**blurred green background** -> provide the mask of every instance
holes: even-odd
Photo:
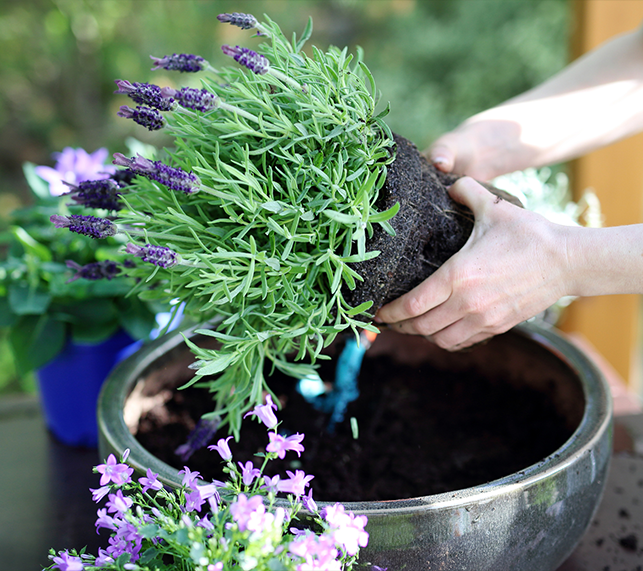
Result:
[[[149,132],[115,115],[120,105],[127,103],[124,96],[114,95],[115,79],[179,86],[198,85],[198,78],[151,70],[150,55],[161,56],[173,53],[197,53],[215,65],[230,65],[230,60],[221,54],[221,43],[252,47],[256,42],[250,32],[217,22],[217,13],[236,11],[269,16],[279,23],[286,35],[302,31],[309,16],[314,18],[314,32],[309,44],[323,49],[330,45],[364,48],[365,61],[375,76],[384,102],[390,101],[392,110],[387,120],[393,130],[412,140],[421,148],[474,113],[512,97],[551,76],[567,63],[571,23],[571,0],[59,0],[1,0],[0,5],[0,232],[6,224],[9,211],[30,201],[30,192],[22,173],[22,163],[26,161],[53,166],[51,154],[67,146],[82,147],[91,152],[104,145],[112,152],[126,152],[124,141],[129,135],[161,147],[164,143],[163,134]],[[0,394],[35,391],[32,377],[18,378],[0,330]]]

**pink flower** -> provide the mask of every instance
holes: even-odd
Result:
[[[278,491],[287,493],[291,493],[297,496],[302,496],[305,492],[305,488],[314,477],[311,475],[306,475],[302,470],[297,470],[294,474],[290,471],[285,471],[290,478],[287,480],[281,480],[277,485]]]
[[[254,467],[253,461],[248,461],[245,465],[240,462],[237,464],[240,466],[242,473],[242,480],[244,485],[249,486],[254,480],[257,477],[261,474],[261,470]]]
[[[244,418],[250,415],[256,415],[268,428],[272,428],[277,425],[278,421],[273,411],[278,409],[272,400],[271,396],[268,394],[266,397],[266,405],[258,405],[251,411],[245,414]]]
[[[117,485],[122,485],[130,482],[130,477],[134,470],[125,464],[117,463],[115,456],[110,453],[106,463],[96,466],[96,471],[102,474],[99,485],[104,486],[110,482],[110,481]]]
[[[297,452],[298,456],[301,456],[301,452],[305,450],[301,443],[305,435],[298,433],[287,437],[271,432],[269,434],[270,443],[267,445],[266,450],[277,454],[280,459],[284,459],[286,451],[291,450]]]
[[[367,523],[367,516],[356,516],[351,512],[346,512],[343,505],[337,503],[332,506],[327,506],[324,510],[324,517],[331,527],[332,535],[335,541],[343,546],[349,555],[356,555],[360,547],[364,547],[368,544],[369,534],[364,530]]]
[[[228,442],[232,437],[231,435],[225,439],[219,439],[216,445],[207,446],[209,450],[216,450],[224,461],[228,461],[232,459],[232,454],[228,444]]]
[[[54,556],[52,559],[55,564],[55,568],[59,569],[61,571],[83,571],[84,566],[80,558],[75,556],[71,556],[67,551],[61,551],[58,556]]]
[[[238,525],[240,531],[257,531],[261,529],[262,524],[265,513],[265,508],[262,501],[262,497],[257,495],[253,496],[249,499],[243,494],[239,494],[236,501],[230,507],[230,511],[234,520]]]
[[[109,512],[113,512],[124,513],[132,506],[133,502],[131,498],[123,496],[122,491],[119,489],[116,494],[111,494],[108,496],[109,500],[106,505]]]

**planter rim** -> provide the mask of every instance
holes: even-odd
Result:
[[[612,401],[609,387],[601,371],[584,353],[558,332],[532,323],[524,323],[512,328],[513,332],[524,338],[533,340],[569,367],[580,378],[587,406],[576,430],[562,446],[541,461],[513,474],[469,488],[414,498],[382,501],[357,502],[341,501],[346,509],[358,513],[375,512],[384,516],[387,512],[396,514],[430,510],[451,509],[476,502],[485,502],[519,489],[525,489],[564,470],[585,454],[592,453],[598,442],[612,426]],[[122,412],[125,402],[135,383],[150,365],[161,356],[183,343],[185,337],[193,336],[195,329],[204,328],[200,325],[170,333],[150,343],[117,365],[111,373],[100,394],[97,414],[102,450],[131,451],[126,463],[144,474],[149,466],[153,466],[161,481],[169,485],[181,480],[178,470],[161,461],[145,449],[134,437],[126,426]],[[591,400],[586,397],[590,392],[596,396]],[[320,506],[335,503],[319,501]]]

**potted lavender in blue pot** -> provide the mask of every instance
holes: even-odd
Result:
[[[555,569],[588,525],[602,489],[609,456],[609,397],[603,380],[587,360],[562,340],[537,330],[519,331],[487,346],[493,352],[447,358],[423,339],[411,339],[380,332],[370,321],[376,308],[420,282],[465,243],[472,227],[471,213],[450,200],[444,188],[452,179],[434,171],[408,140],[392,133],[384,121],[388,108],[378,111],[376,83],[361,58],[340,49],[302,51],[313,29],[310,21],[301,37],[286,38],[275,22],[237,13],[218,16],[222,22],[257,32],[256,47],[222,46],[236,64],[216,69],[197,55],[175,54],[152,58],[155,69],[200,74],[201,88],[179,88],[117,80],[117,93],[133,100],[118,115],[172,136],[175,143],[154,156],[114,154],[114,162],[131,181],[120,193],[124,208],[109,216],[53,216],[55,226],[95,237],[121,237],[124,251],[138,263],[126,273],[137,280],[133,290],[143,301],[156,302],[182,301],[187,315],[202,326],[162,339],[120,364],[103,390],[99,410],[103,455],[130,452],[126,462],[143,476],[150,468],[163,483],[181,490],[179,470],[156,458],[130,434],[122,408],[134,402],[139,409],[147,407],[154,393],[139,392],[139,383],[154,375],[167,380],[175,354],[185,344],[191,352],[178,375],[185,396],[202,388],[197,400],[209,403],[191,435],[177,447],[181,461],[190,461],[205,444],[218,438],[219,453],[232,438],[241,445],[248,439],[241,419],[261,409],[266,416],[281,406],[280,416],[298,410],[310,418],[315,407],[332,422],[316,430],[315,451],[340,440],[341,433],[359,445],[366,438],[365,419],[383,419],[376,406],[362,415],[352,414],[360,393],[353,382],[371,335],[378,335],[371,349],[392,359],[394,370],[403,368],[397,358],[411,351],[411,371],[438,361],[463,372],[469,366],[501,379],[521,379],[510,366],[518,359],[520,371],[539,373],[533,383],[537,393],[552,375],[558,376],[552,401],[567,435],[541,457],[518,469],[449,492],[397,494],[401,480],[424,480],[426,469],[392,466],[376,473],[398,477],[378,499],[323,498],[347,502],[347,509],[368,518],[369,545],[359,559],[359,565],[393,569],[417,569],[430,560],[445,569]],[[425,429],[386,421],[380,423],[401,439],[392,445],[413,459],[425,444]],[[417,398],[411,390],[383,387],[378,400],[425,406],[436,397]],[[299,430],[285,421],[270,443],[295,445]],[[241,462],[249,472],[260,467],[267,447],[258,443]],[[345,471],[351,457],[344,449],[327,462],[333,472]],[[289,479],[306,477],[301,458],[288,459]],[[131,569],[145,568],[138,552],[123,556]],[[591,476],[567,486],[572,471],[585,472],[593,464]],[[505,538],[480,551],[480,540],[490,534]],[[292,405],[300,396],[313,403],[309,410]],[[235,567],[207,560],[208,571]],[[286,400],[276,382],[295,387]],[[535,549],[547,536],[556,547]],[[358,481],[373,469],[366,467],[351,478]],[[266,474],[262,485],[268,489],[276,475]],[[372,378],[386,375],[376,361]],[[409,447],[410,434],[420,435],[421,442]],[[429,416],[421,406],[415,417],[418,421]],[[127,521],[142,535],[141,522]],[[516,515],[525,525],[513,525]]]
[[[105,163],[109,153],[104,147],[92,153],[69,147],[55,155],[55,167],[26,163],[23,170],[32,191],[32,205],[13,211],[1,235],[0,243],[3,247],[3,257],[0,261],[0,324],[8,329],[8,340],[18,374],[25,375],[35,371],[46,424],[59,441],[69,445],[97,447],[98,437],[95,410],[99,391],[107,375],[123,351],[140,339],[147,338],[155,323],[155,314],[150,305],[128,295],[134,282],[121,271],[130,262],[119,251],[121,243],[117,238],[98,242],[89,237],[56,229],[49,218],[84,212],[86,207],[98,208],[105,213],[115,212],[121,208],[118,198],[120,185],[124,182],[113,165]],[[92,196],[87,195],[86,188],[92,188]]]

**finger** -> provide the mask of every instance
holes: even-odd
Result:
[[[443,266],[423,282],[398,298],[380,308],[376,314],[375,321],[382,323],[393,324],[415,318],[444,303],[451,295],[451,283],[447,276],[447,270]]]
[[[497,197],[487,190],[487,189],[472,178],[465,176],[457,180],[448,190],[450,196],[456,201],[470,208],[475,214],[483,211],[490,205],[495,203]]]
[[[443,172],[448,173],[452,172],[455,164],[455,150],[441,139],[424,152],[424,154],[435,167]]]

